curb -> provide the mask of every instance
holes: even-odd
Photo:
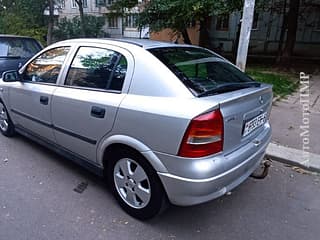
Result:
[[[300,167],[307,170],[311,171],[320,172],[320,155],[312,153],[306,152],[296,149],[279,145],[278,144],[270,143],[267,148],[266,153],[266,157],[270,158],[273,160],[281,162],[287,164]]]

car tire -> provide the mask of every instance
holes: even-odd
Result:
[[[115,154],[114,154],[108,168],[108,182],[116,199],[119,204],[127,213],[135,218],[142,220],[150,219],[156,215],[162,210],[165,209],[166,203],[166,196],[159,178],[156,172],[143,156],[134,151],[125,148]]]
[[[3,135],[8,137],[12,137],[15,134],[14,125],[11,120],[7,110],[5,106],[1,100],[0,103],[0,130]]]

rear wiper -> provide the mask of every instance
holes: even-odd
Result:
[[[200,97],[212,95],[216,94],[223,93],[236,90],[253,87],[260,87],[261,85],[260,83],[256,82],[244,82],[242,83],[229,83],[221,84],[213,88],[199,94],[198,93],[198,97]]]

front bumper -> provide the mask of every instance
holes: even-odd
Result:
[[[205,160],[199,159],[198,164],[194,161],[188,162],[186,160],[184,168],[189,170],[184,176],[170,173],[172,172],[165,173],[157,172],[167,193],[169,199],[172,204],[183,206],[193,205],[209,201],[223,195],[237,186],[250,176],[260,164],[264,156],[267,146],[271,139],[271,129],[269,124],[265,127],[264,131],[257,136],[254,141],[248,143],[239,149],[225,156],[214,156]],[[161,160],[166,159],[168,160],[168,156],[161,156],[157,155]],[[174,159],[181,162],[185,159]],[[261,143],[257,146],[257,139]],[[211,172],[211,176],[207,175]],[[201,175],[206,177],[201,178]],[[171,156],[171,161],[173,160]]]

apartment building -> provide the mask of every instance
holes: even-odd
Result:
[[[110,7],[116,0],[82,0],[84,13],[88,15],[101,16],[105,16],[105,24],[103,30],[108,36],[117,38],[122,37],[145,38],[149,38],[149,32],[148,28],[140,30],[136,24],[136,19],[138,15],[141,10],[141,6],[146,1],[138,0],[138,5],[132,9],[125,10],[127,11],[126,17],[115,16],[111,14]],[[75,0],[57,0],[58,16],[59,19],[64,18],[72,18],[79,15],[79,11],[78,6]]]

